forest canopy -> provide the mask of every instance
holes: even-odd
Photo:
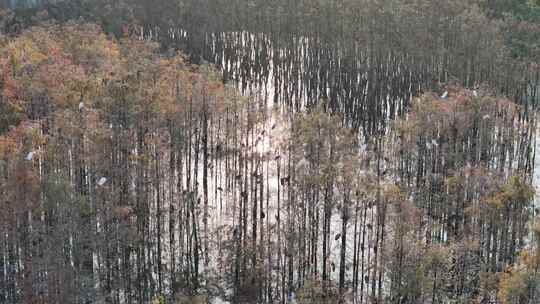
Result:
[[[147,1],[10,1],[0,15],[0,303],[230,303],[469,303],[534,304],[540,296],[540,244],[539,211],[535,200],[536,113],[540,71],[538,47],[540,9],[535,1],[393,1],[322,1],[203,0]]]

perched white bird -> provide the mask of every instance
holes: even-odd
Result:
[[[433,146],[438,147],[438,142],[434,139],[432,139],[432,144]]]
[[[490,115],[487,115],[487,114],[483,116],[483,120],[486,120],[490,118]]]
[[[446,99],[448,96],[448,91],[445,91],[441,96],[442,99]]]
[[[107,182],[107,178],[105,177],[101,177],[98,182],[98,184],[97,182],[98,186],[102,186]]]
[[[34,153],[35,152],[29,152],[26,157],[25,159],[28,161],[31,161],[33,159]]]
[[[301,168],[305,168],[309,166],[309,165],[308,161],[304,158],[302,158],[298,163],[298,167]]]
[[[477,90],[473,90],[473,95],[474,97],[478,97],[478,93]]]
[[[82,110],[84,109],[84,103],[82,102],[80,102],[78,107],[80,112]]]

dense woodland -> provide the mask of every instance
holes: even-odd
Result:
[[[242,303],[361,304],[472,303],[535,304],[540,298],[540,207],[535,201],[537,120],[537,108],[540,101],[540,2],[523,0],[135,0],[7,1],[0,1],[0,105],[0,303],[144,303],[163,304]]]

